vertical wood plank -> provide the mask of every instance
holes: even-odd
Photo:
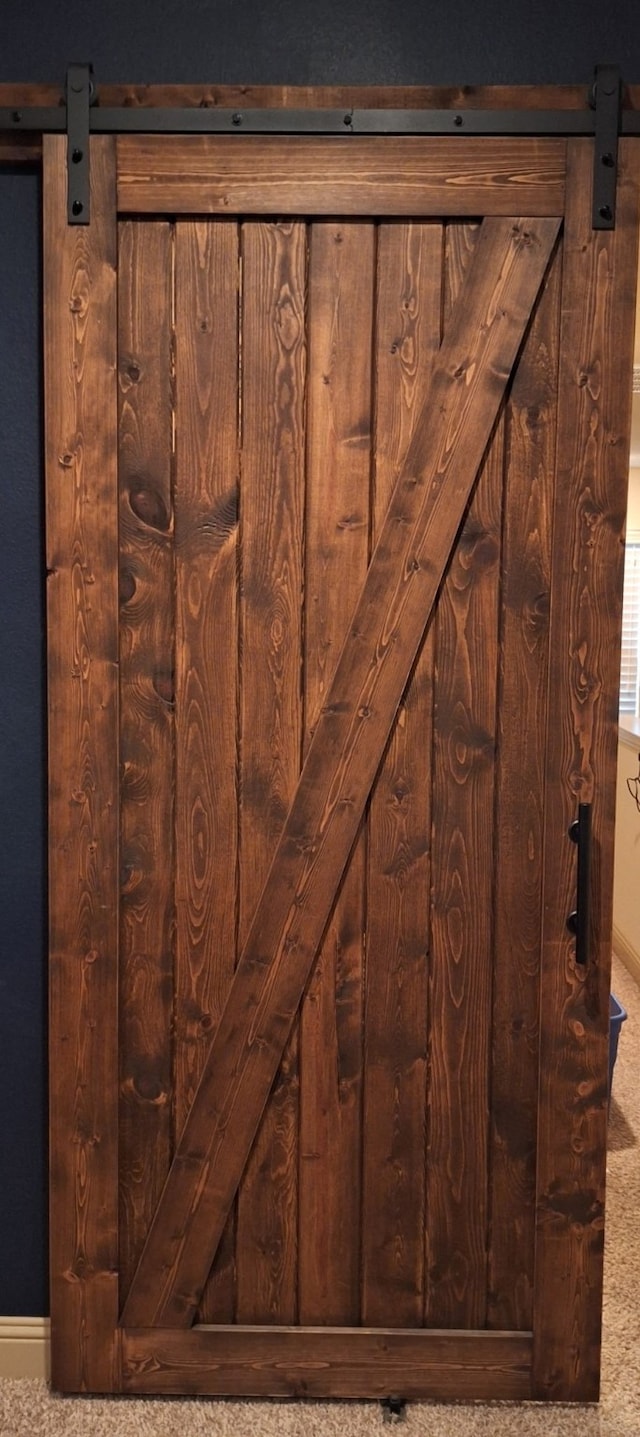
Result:
[[[305,705],[307,743],[322,707],[367,568],[370,524],[371,392],[375,232],[373,224],[330,223],[313,225],[310,234],[309,310],[308,463],[306,533]],[[361,833],[343,880],[301,1012],[299,1311],[301,1324],[357,1324],[360,1313],[360,1237],[362,1028],[364,937],[365,842]]]
[[[175,1124],[179,1136],[190,1106],[211,1037],[227,997],[235,965],[237,935],[236,888],[237,847],[236,722],[238,668],[237,639],[238,368],[239,239],[235,221],[177,223],[175,245],[176,411],[175,508],[176,554],[176,818],[176,1065]],[[233,1219],[231,1215],[203,1297],[201,1319],[222,1322],[233,1320],[235,1292]]]
[[[543,811],[547,704],[551,524],[554,489],[561,255],[558,249],[546,280],[515,372],[506,417],[505,498],[502,577],[496,835],[496,868],[490,1170],[490,1238],[487,1325],[502,1330],[532,1329],[536,1138],[538,1073],[540,952],[542,929]]]
[[[306,231],[300,222],[244,224],[243,229],[241,537],[242,555],[241,637],[241,753],[239,941],[244,944],[299,775],[302,744],[301,668],[305,462],[306,297]],[[244,1174],[238,1198],[237,1253],[237,1320],[242,1323],[293,1322],[297,1316],[298,1130],[298,1069],[297,1034],[292,1032]]]
[[[559,221],[524,220],[483,223],[471,267],[434,366],[428,397],[418,419],[326,699],[318,720],[234,977],[122,1316],[126,1326],[190,1325],[275,1080],[388,739],[457,538],[559,228]]]
[[[120,1022],[119,1189],[120,1231],[120,1300],[126,1296],[172,1156],[172,1089],[171,1054],[174,890],[172,841],[174,768],[173,684],[173,521],[171,487],[172,394],[171,389],[171,229],[167,223],[128,222],[119,226],[118,295],[120,612],[120,869],[121,873],[119,1018]]]
[[[382,1326],[393,1312],[394,1326],[420,1327],[423,1322],[426,1125],[427,1007],[430,866],[431,724],[433,668],[433,634],[430,626],[401,706],[370,802],[367,880],[367,941],[363,1127],[362,1322]],[[439,347],[441,326],[443,229],[437,224],[380,225],[377,264],[374,543],[381,526],[401,462],[426,395],[433,355]]]
[[[486,1319],[489,1069],[493,951],[494,807],[499,580],[501,545],[504,428],[498,419],[440,594],[435,623],[435,655],[432,832],[432,954],[430,968],[430,1064],[427,1187],[427,1285],[425,1317],[426,1326],[483,1328]],[[452,224],[446,230],[445,327],[477,243],[478,227]]]
[[[118,628],[117,559],[117,366],[115,149],[112,138],[91,140],[91,226],[67,226],[66,138],[44,136],[44,309],[49,719],[50,1074],[50,1223],[52,1383],[63,1391],[117,1390],[118,1249],[117,1140],[118,770],[117,701]]]
[[[634,140],[621,142],[618,202],[615,231],[592,231],[590,211],[592,144],[578,139],[569,143],[560,354],[556,500],[553,534],[549,717],[546,774],[546,825],[541,1003],[540,1085],[534,1307],[534,1396],[560,1400],[597,1400],[599,1385],[606,1136],[613,842],[623,547],[628,465],[640,182],[640,157]],[[586,971],[576,968],[574,943],[566,932],[566,916],[575,905],[576,853],[566,834],[580,801],[593,803],[593,841],[591,961]]]

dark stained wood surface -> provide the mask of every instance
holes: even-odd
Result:
[[[176,797],[175,1133],[179,1136],[191,1104],[207,1050],[228,993],[236,959],[237,807],[236,762],[237,635],[238,353],[239,238],[236,224],[181,222],[175,226],[175,441],[174,470],[176,569],[175,701],[176,705]],[[203,1301],[202,1316],[209,1320],[232,1321],[236,1302],[232,1220],[219,1250]],[[167,663],[173,690],[172,655],[168,648]]]
[[[406,763],[406,742],[413,775],[419,770],[420,722],[429,747],[433,632],[425,639],[410,688],[405,688],[411,665],[401,626],[388,617],[377,644],[366,599],[374,597],[370,576],[355,621],[355,641],[346,647],[312,739],[300,788],[278,852],[281,854],[280,892],[270,878],[253,924],[247,907],[248,945],[226,1007],[223,990],[236,958],[235,924],[241,913],[231,904],[234,915],[232,951],[210,945],[204,965],[192,965],[191,936],[184,937],[185,998],[194,980],[202,1012],[221,1019],[216,1040],[205,1060],[206,1042],[187,1044],[177,1067],[186,1080],[181,1093],[185,1115],[204,1060],[202,1082],[186,1128],[186,1164],[177,1170],[180,1207],[168,1212],[171,1237],[158,1258],[166,1264],[167,1294],[143,1296],[149,1311],[173,1329],[123,1332],[124,1379],[129,1389],[262,1395],[386,1395],[393,1385],[422,1396],[592,1398],[598,1389],[603,1170],[598,1166],[606,1132],[607,982],[611,924],[612,775],[615,767],[617,643],[638,208],[636,163],[633,185],[627,170],[615,235],[593,236],[587,212],[591,170],[591,145],[572,144],[557,451],[560,463],[551,585],[553,587],[546,814],[540,814],[541,729],[545,705],[554,375],[557,362],[560,259],[553,262],[519,359],[502,429],[495,442],[451,564],[438,621],[444,631],[452,610],[460,621],[454,661],[450,643],[444,645],[452,689],[490,689],[491,675],[483,671],[478,681],[479,625],[468,625],[472,605],[448,588],[464,568],[467,544],[474,552],[470,586],[491,587],[481,537],[492,506],[476,508],[493,462],[502,474],[502,445],[506,490],[503,529],[502,619],[487,624],[492,654],[499,634],[497,828],[495,859],[486,854],[475,870],[476,879],[496,864],[492,896],[496,906],[490,1153],[474,1229],[464,1205],[457,1238],[476,1254],[469,1287],[472,1321],[481,1321],[478,1278],[489,1236],[486,1320],[495,1333],[415,1332],[424,1284],[419,1250],[416,1262],[415,1229],[430,1219],[424,1207],[419,1149],[424,1140],[424,1031],[421,1020],[426,970],[419,967],[420,887],[430,882],[428,854],[419,849],[419,835],[429,821],[429,784],[415,793],[400,839],[397,825],[394,840],[382,809],[376,831],[375,801]],[[107,579],[104,560],[115,559],[116,485],[113,446],[117,440],[111,210],[102,205],[102,221],[83,234],[65,228],[64,141],[57,142],[60,176],[52,187],[49,175],[49,216],[55,211],[60,240],[45,247],[55,310],[47,319],[47,476],[53,522],[48,522],[52,626],[52,1053],[68,1053],[52,1082],[52,1129],[64,1134],[52,1164],[54,1381],[66,1390],[118,1390],[121,1375],[115,1284],[115,1106],[108,1106],[109,1074],[115,1083],[117,1054],[112,1040],[99,1055],[93,1034],[116,1004],[115,963],[106,968],[102,951],[117,951],[117,876],[96,854],[107,839],[115,844],[115,764],[109,758],[109,743],[116,744],[114,659],[109,646],[115,633],[115,597]],[[371,803],[369,875],[371,912],[366,919],[371,971],[367,973],[366,1044],[363,1175],[365,1217],[374,1216],[371,1242],[362,1244],[364,1322],[381,1324],[377,1331],[229,1327],[234,1318],[233,1226],[224,1234],[199,1314],[210,1317],[217,1327],[176,1330],[194,1311],[211,1252],[197,1252],[210,1238],[212,1195],[214,1236],[221,1235],[243,1161],[237,1136],[248,1151],[355,833],[366,786],[386,751]],[[144,573],[156,551],[171,550],[171,521],[164,527],[153,497],[165,492],[167,460],[174,470],[179,460],[161,452],[162,386],[167,382],[163,339],[167,326],[161,255],[169,230],[160,220],[153,227],[144,222],[121,226],[131,245],[131,265],[123,267],[119,369],[122,510],[122,740],[133,744],[123,788],[121,830],[125,857],[123,1007],[126,1009],[120,1072],[123,1151],[133,1156],[136,1125],[140,1134],[147,1132],[129,1100],[149,1091],[150,1070],[135,1060],[136,1022],[155,1029],[153,986],[147,1012],[136,984],[136,937],[142,953],[151,932],[164,932],[162,903],[150,885],[145,826],[157,824],[162,803],[156,755],[143,752],[142,707],[162,620],[157,598],[143,603],[148,582]],[[372,538],[380,537],[373,568],[391,581],[393,530],[412,526],[434,545],[443,566],[456,526],[447,528],[439,497],[443,472],[450,495],[468,443],[481,447],[475,405],[481,383],[495,414],[505,377],[504,361],[478,361],[478,346],[491,345],[479,326],[484,312],[502,329],[505,313],[498,319],[480,266],[470,295],[459,305],[458,351],[451,347],[451,332],[437,365],[432,398],[421,418],[430,425],[427,438],[419,426],[405,467],[391,405],[386,421],[383,359],[386,303],[397,304],[403,268],[413,271],[421,229],[436,243],[437,228],[420,224],[381,226],[378,231],[376,357],[376,446],[383,428],[390,447],[379,474],[373,473]],[[223,350],[232,363],[218,374],[221,361],[206,324],[190,336],[185,318],[185,350],[179,363],[187,396],[182,420],[176,424],[177,454],[184,431],[189,472],[181,502],[189,505],[214,456],[218,427],[224,432],[225,384],[236,405],[236,304],[223,307]],[[283,1184],[282,1227],[270,1248],[267,1240],[274,1227],[267,1206],[266,1222],[250,1219],[248,1249],[262,1242],[261,1279],[268,1273],[268,1322],[291,1291],[290,1266],[281,1253],[294,1251],[295,1142],[265,1146],[261,1172],[269,1187]],[[575,852],[564,836],[579,797],[594,797],[595,846],[593,936],[600,961],[585,975],[577,974],[563,924],[575,892]],[[190,220],[179,227],[199,251],[185,288],[208,321],[207,299],[227,290],[229,235],[236,235],[236,222],[225,217],[205,228]],[[542,1015],[541,1114],[539,1139],[536,1286],[532,1305],[532,1237],[529,1213],[533,1166],[537,976],[535,971],[536,926],[541,924],[540,873],[545,832],[545,938],[541,1015]],[[429,563],[407,532],[394,542],[404,584],[390,599],[398,617],[406,596],[415,654],[420,649],[417,591],[424,625],[425,594],[438,588],[438,573],[413,569],[411,561]],[[441,1322],[459,1322],[452,1309],[463,1289],[448,1238],[448,1216],[437,1256],[438,1203],[430,1230],[431,1303],[443,1298]],[[218,685],[201,706],[201,763],[191,765],[189,745],[184,745],[184,791],[205,793],[219,756],[210,724],[221,691]],[[205,606],[184,588],[185,637],[178,666],[206,671],[223,631],[210,628],[207,641],[195,631]],[[391,889],[391,874],[376,871],[394,841],[393,858],[413,840],[417,844],[409,906],[385,906],[383,878]],[[416,384],[414,344],[419,328],[410,286],[403,291],[399,360],[407,406]],[[137,1214],[122,1195],[122,1250],[130,1273],[146,1219],[135,1228]],[[386,526],[378,520],[383,484],[399,461],[403,472]],[[337,1027],[330,1033],[331,1011],[327,1003],[319,1030],[330,1035],[338,1061],[349,1060],[349,1042],[340,1044],[340,1026],[347,1016],[336,1003]],[[394,928],[384,964],[371,960],[374,922]],[[149,694],[149,727],[171,717],[171,685],[160,682],[164,708]],[[208,835],[192,834],[193,872],[208,869]],[[224,852],[235,823],[235,770],[225,801]],[[452,930],[430,947],[431,973],[440,977]],[[342,1174],[329,1184],[326,1216],[314,1197],[324,1241]],[[142,291],[156,296],[158,329],[148,340],[143,336],[151,315],[143,314]],[[75,1203],[75,1218],[56,1224],[56,1196],[62,1191]],[[164,1132],[163,1086],[143,1113]],[[79,666],[60,662],[60,635],[68,635],[81,658]],[[319,502],[323,467],[315,459],[319,489],[309,504],[307,520],[317,506],[318,536],[327,517]],[[487,1032],[488,1007],[474,1037],[475,1053],[469,1066],[477,1077],[479,1054]],[[399,945],[415,934],[414,967],[398,964]],[[536,716],[525,736],[508,715],[516,708]],[[83,797],[79,815],[62,798],[67,779]],[[192,1039],[194,1014],[180,998],[175,1013]],[[465,1084],[460,1083],[460,1105],[452,1104],[451,1131],[464,1122]],[[210,526],[199,513],[194,521],[204,548],[214,547]],[[302,403],[306,365],[301,360],[290,403]],[[409,1211],[407,1193],[407,1154],[413,1152],[414,1209]],[[402,1015],[396,1046],[407,1063],[393,1066],[393,1015]],[[184,905],[191,923],[210,879]],[[298,764],[304,723],[311,724],[299,689]],[[62,515],[66,526],[57,559],[50,542]],[[65,371],[58,358],[71,334],[70,358],[80,361]],[[233,516],[224,510],[224,540],[234,547]],[[59,490],[58,471],[74,475],[75,489]],[[404,1312],[405,1332],[379,1330]],[[83,735],[71,748],[74,714],[81,714]],[[395,284],[382,282],[386,244]],[[236,652],[227,632],[221,674]],[[99,184],[106,185],[102,162],[109,150],[99,141]],[[272,302],[269,323],[279,332],[281,309]],[[76,276],[69,319],[66,278]],[[459,1145],[452,1145],[454,1179],[461,1166]],[[229,769],[216,770],[214,788],[230,779]],[[425,474],[436,481],[432,495],[421,492]],[[230,564],[229,594],[243,565]],[[81,951],[91,956],[72,968],[68,956]],[[412,693],[422,718],[410,727]],[[296,1074],[285,1052],[284,1073],[288,1083]],[[479,820],[459,813],[461,832]],[[430,280],[438,288],[435,255],[429,260]],[[126,350],[148,351],[136,376],[136,356]],[[127,514],[127,484],[139,512]],[[155,1078],[162,1059],[148,1046]],[[358,1004],[353,989],[345,1034]],[[205,1164],[212,1160],[214,1182],[207,1188]],[[465,250],[450,270],[449,293]],[[192,526],[184,525],[185,552],[192,541]],[[74,859],[82,888],[71,888]],[[380,1152],[379,1188],[374,1174],[375,1153]],[[383,1312],[385,1283],[393,1314]],[[228,712],[214,714],[226,733]],[[195,1216],[189,1225],[189,1199],[195,1194]],[[623,145],[623,171],[634,143]],[[510,259],[499,283],[508,289]],[[291,458],[286,446],[278,446],[281,463]],[[107,744],[105,751],[91,748],[96,736]],[[505,312],[511,327],[511,304],[497,302]],[[385,1119],[373,1114],[377,1094]],[[520,1326],[521,1335],[505,1334],[504,1327]],[[246,1264],[248,1309],[253,1299]],[[363,427],[356,427],[356,461]],[[149,95],[129,92],[133,104]],[[428,286],[416,283],[421,303]],[[161,1170],[161,1143],[153,1182]],[[465,493],[456,494],[461,517]],[[452,1182],[453,1206],[461,1189]],[[62,756],[62,784],[58,782],[58,758]],[[225,231],[218,254],[216,231]],[[321,447],[330,428],[316,435]],[[144,666],[145,646],[149,649],[149,673]],[[229,893],[222,922],[229,922]],[[529,1377],[534,1349],[534,1388]],[[171,747],[162,731],[160,749]],[[528,787],[518,796],[519,776]],[[352,364],[359,365],[363,355],[354,352]],[[139,261],[133,254],[134,243],[141,246]],[[185,1241],[184,1253],[170,1244]],[[416,683],[424,663],[422,689]]]
[[[408,678],[558,230],[557,220],[486,220],[435,368],[428,399],[419,417],[333,681],[307,754],[302,775],[174,1161],[126,1306],[126,1325],[187,1325],[195,1309],[279,1063],[399,703]]]
[[[172,302],[171,228],[165,223],[124,222],[119,227],[118,249],[119,513],[120,667],[120,881],[119,1038],[120,1098],[119,1110],[120,1302],[128,1290],[172,1157],[172,1106],[173,1094],[171,1013],[166,999],[173,982],[174,944],[174,853],[172,839],[174,803],[173,645],[174,623],[173,522],[171,488],[172,397],[170,363]]]
[[[367,571],[369,557],[373,309],[375,250],[374,225],[339,221],[310,227],[308,431],[308,487],[306,535],[304,676],[307,744],[322,710],[355,604]],[[361,1140],[362,1025],[365,913],[365,846],[362,834],[351,856],[301,1012],[300,1213],[299,1322],[356,1325],[360,1319]]]
[[[502,507],[503,419],[498,420],[441,591],[434,621],[435,670],[434,679],[429,1085],[425,1321],[427,1326],[483,1328],[486,1314],[487,1150],[493,933],[495,728]],[[477,226],[448,225],[446,229],[445,334],[481,234]]]
[[[591,76],[585,76],[585,83],[562,85],[502,85],[490,86],[466,84],[441,86],[373,86],[342,85],[324,86],[238,84],[232,85],[200,84],[144,84],[122,83],[97,85],[97,104],[108,105],[165,107],[184,106],[293,108],[344,107],[460,109],[476,107],[498,109],[586,109]],[[19,82],[0,84],[0,106],[55,105],[65,103],[61,85]],[[624,108],[637,108],[640,103],[640,86],[625,84],[623,98]]]
[[[240,832],[239,945],[242,950],[299,777],[303,732],[301,677],[305,455],[305,333],[306,235],[304,223],[288,222],[243,224],[242,381],[241,569]],[[297,1301],[298,1164],[298,1069],[297,1034],[292,1034],[247,1165],[239,1194],[236,1248],[238,1322],[295,1322]]]
[[[95,221],[89,229],[69,228],[66,216],[65,142],[57,137],[46,137],[44,177],[44,311],[49,739],[50,1087],[50,1224],[52,1384],[66,1391],[113,1390],[119,1382],[114,1335],[118,1317],[118,1052],[117,965],[118,943],[118,634],[115,152],[108,138],[95,145],[91,179]]]
[[[179,106],[309,108],[319,107],[446,108],[484,107],[493,108],[585,108],[590,77],[585,77],[585,84],[558,86],[545,85],[499,86],[452,85],[448,86],[318,86],[177,84],[97,84],[97,102],[104,106]],[[64,104],[64,92],[58,84],[0,83],[0,107]],[[629,85],[625,90],[625,102],[632,106],[637,99],[639,87]]]
[[[241,1391],[251,1396],[296,1397],[383,1398],[398,1392],[407,1398],[427,1396],[444,1401],[471,1398],[523,1400],[530,1396],[531,1334],[369,1330],[272,1328],[196,1328],[188,1332],[167,1329],[123,1331],[123,1389],[133,1392],[234,1395]]]
[[[430,814],[433,647],[431,624],[396,718],[385,757],[371,796],[368,833],[366,1001],[364,1069],[362,1256],[362,1322],[383,1325],[393,1309],[395,1326],[419,1327],[423,1322],[426,1143],[426,1089]],[[382,527],[396,475],[410,441],[414,422],[426,398],[433,359],[441,339],[443,230],[439,224],[380,225],[378,237],[375,373],[376,377],[373,541]]]
[[[121,212],[182,213],[279,213],[380,216],[561,215],[564,205],[565,140],[519,138],[487,141],[483,137],[439,138],[352,137],[346,145],[338,137],[140,136],[118,137],[118,205]]]
[[[495,914],[489,1206],[490,1222],[487,1324],[498,1329],[528,1330],[532,1327],[542,894],[544,772],[546,733],[551,524],[554,484],[557,373],[562,255],[557,247],[513,380],[506,416],[505,480],[495,835]]]
[[[97,85],[98,103],[103,106],[160,107],[218,106],[224,108],[270,107],[321,108],[429,108],[464,110],[469,108],[510,109],[585,109],[590,77],[585,77],[585,85],[553,86],[484,86],[460,85],[437,87],[400,86],[328,86],[324,87],[239,85]],[[64,97],[59,85],[0,84],[0,107],[64,104]],[[42,147],[40,134],[0,132],[0,159],[7,164],[39,163]],[[624,86],[623,108],[640,109],[640,86]]]
[[[536,1231],[534,1395],[562,1401],[598,1399],[606,1152],[612,873],[623,546],[630,428],[631,377],[638,240],[639,167],[637,143],[623,141],[616,229],[594,233],[584,196],[589,190],[593,150],[587,141],[570,145],[563,269],[563,309],[560,346],[556,499],[553,534],[550,688],[545,801],[546,821]],[[566,834],[580,801],[593,803],[593,842],[591,960],[586,972],[578,970],[565,922],[576,901],[576,851]]]

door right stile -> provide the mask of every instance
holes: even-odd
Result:
[[[546,767],[544,884],[534,1300],[534,1397],[595,1402],[599,1392],[608,1094],[607,1088],[613,875],[613,836],[618,715],[619,651],[640,198],[640,144],[630,139],[621,143],[616,229],[593,231],[590,207],[594,145],[585,139],[568,143],[567,202],[564,237],[555,505],[551,579],[550,688]],[[567,833],[580,801],[593,803],[592,917],[589,965],[581,970],[575,962],[575,941],[567,932],[566,919],[576,902],[576,853]]]

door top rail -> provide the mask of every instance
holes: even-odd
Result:
[[[68,223],[86,225],[90,220],[89,143],[90,134],[277,135],[290,137],[319,136],[347,141],[350,136],[369,137],[392,136],[592,137],[595,142],[592,207],[593,227],[599,230],[615,227],[618,135],[640,135],[640,109],[624,108],[622,80],[618,66],[598,65],[582,107],[543,107],[516,102],[516,107],[452,105],[444,107],[330,106],[290,106],[283,89],[281,105],[237,107],[199,102],[188,106],[123,104],[101,105],[91,64],[73,64],[68,67],[64,97],[59,104],[17,104],[0,106],[0,156],[4,159],[36,159],[32,138],[66,131],[68,138]],[[39,98],[47,87],[26,87],[25,99]],[[20,153],[20,135],[25,135],[24,154]],[[7,86],[1,86],[0,99],[7,98]],[[566,102],[570,92],[558,90]],[[503,92],[516,98],[517,90]]]

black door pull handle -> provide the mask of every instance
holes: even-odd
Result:
[[[576,909],[569,914],[567,920],[567,928],[576,940],[575,961],[581,965],[587,965],[589,957],[590,898],[591,840],[591,804],[580,803],[578,811],[578,818],[571,823],[568,830],[568,838],[577,845],[577,888]]]

